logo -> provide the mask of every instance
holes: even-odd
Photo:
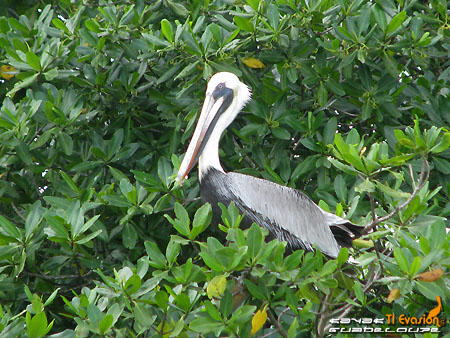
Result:
[[[439,328],[445,325],[445,318],[438,318],[439,313],[441,312],[442,308],[441,300],[438,295],[436,298],[438,304],[435,308],[431,310],[427,316],[425,314],[419,318],[407,316],[403,314],[396,318],[394,314],[386,314],[387,320],[387,325],[396,325],[398,324],[403,325],[420,325],[424,326],[427,325],[431,325],[438,326]]]
[[[441,332],[440,328],[446,324],[446,319],[438,317],[442,309],[441,297],[436,296],[437,306],[428,313],[420,317],[410,316],[402,314],[398,316],[392,313],[390,314],[386,314],[385,318],[347,318],[331,319],[329,323],[333,325],[329,330],[329,333],[424,333],[428,332],[433,333],[437,333]],[[360,324],[362,327],[347,327],[353,324]],[[337,324],[341,326],[333,326]]]

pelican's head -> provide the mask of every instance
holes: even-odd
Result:
[[[234,113],[234,115],[230,122],[232,121],[239,112],[251,98],[251,93],[248,87],[243,83],[239,79],[235,74],[227,72],[220,72],[212,76],[208,83],[206,93],[205,104],[211,96],[217,101],[222,97],[226,100],[224,101],[230,100],[230,106],[233,102],[236,106],[232,110],[225,107],[226,115]]]
[[[234,119],[240,111],[250,99],[251,93],[248,87],[240,81],[236,75],[226,72],[221,72],[212,76],[208,83],[204,102],[200,116],[195,130],[179,170],[177,180],[181,184],[204,151],[214,152],[211,156],[211,165],[217,167],[221,168],[218,162],[218,142],[222,133]]]

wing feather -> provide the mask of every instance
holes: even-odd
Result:
[[[331,223],[339,224],[349,222],[339,217],[325,212],[300,191],[268,181],[254,177],[232,172],[226,174],[227,190],[243,203],[238,203],[238,208],[244,209],[254,221],[274,232],[276,236],[282,240],[284,239],[273,227],[280,227],[282,234],[286,232],[296,237],[299,241],[297,246],[310,250],[314,246],[329,256],[336,257],[339,252],[339,247],[330,228]]]

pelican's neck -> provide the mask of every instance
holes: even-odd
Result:
[[[212,167],[219,171],[224,172],[220,162],[219,155],[219,144],[220,138],[223,132],[223,130],[220,132],[213,132],[210,137],[205,146],[199,158],[198,168],[199,170],[199,180],[202,181],[202,175],[206,173],[210,167]]]
[[[240,111],[250,99],[251,94],[248,88],[245,84],[239,82],[239,87],[236,91],[236,95],[227,110],[223,112],[216,124],[199,158],[199,180],[201,181],[202,177],[207,171],[211,167],[224,173],[225,173],[221,165],[219,157],[219,143],[221,136],[226,128],[230,125]]]

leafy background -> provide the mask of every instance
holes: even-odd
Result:
[[[436,296],[442,297],[441,320],[448,320],[450,288],[449,268],[450,160],[450,26],[447,1],[279,0],[102,1],[76,0],[48,1],[3,1],[0,10],[1,107],[0,112],[0,337],[130,337],[178,337],[219,336],[297,337],[324,336],[331,326],[330,319],[354,317],[381,318],[390,313],[421,317],[436,306]],[[303,190],[320,206],[366,227],[367,235],[350,249],[343,249],[336,260],[327,260],[319,253],[284,253],[285,245],[276,241],[263,245],[266,232],[256,225],[245,231],[238,228],[240,217],[233,206],[224,206],[221,226],[210,225],[210,206],[201,204],[196,173],[181,187],[173,183],[175,175],[198,116],[208,78],[217,71],[232,71],[251,87],[254,97],[221,140],[221,157],[225,169],[247,173]],[[449,325],[439,328],[447,333]],[[353,263],[345,263],[350,254]]]

